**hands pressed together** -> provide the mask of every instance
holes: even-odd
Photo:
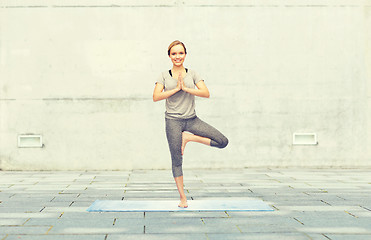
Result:
[[[199,81],[196,85],[198,89],[188,88],[185,84],[182,76],[181,73],[179,73],[177,85],[177,87],[171,90],[167,91],[163,91],[164,89],[164,85],[160,84],[156,84],[153,95],[153,101],[159,101],[167,98],[180,91],[181,90],[190,94],[200,97],[209,98],[210,95],[208,90],[206,86],[203,81]]]
[[[186,88],[185,84],[184,83],[183,78],[181,73],[179,73],[177,87],[175,88],[179,91],[181,90],[185,90]]]

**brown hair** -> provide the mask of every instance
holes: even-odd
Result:
[[[182,41],[176,40],[174,41],[169,45],[168,50],[168,54],[170,57],[170,52],[171,48],[175,46],[180,44],[180,45],[184,46],[183,47],[186,55],[187,53],[186,48],[184,44],[185,43],[180,42]]]

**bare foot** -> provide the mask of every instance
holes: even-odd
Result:
[[[183,200],[182,198],[180,202],[178,205],[178,207],[185,208],[189,207],[188,206],[187,199]]]
[[[186,145],[190,140],[190,136],[193,135],[185,132],[182,132],[182,145],[181,149],[182,155],[184,154],[184,150]]]

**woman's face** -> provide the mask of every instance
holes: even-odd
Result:
[[[172,62],[174,66],[178,66],[178,67],[182,66],[186,56],[185,51],[182,45],[180,44],[173,46],[170,51],[170,57]]]

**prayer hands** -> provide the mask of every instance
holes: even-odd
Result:
[[[182,90],[186,88],[185,84],[184,83],[183,78],[181,73],[179,73],[177,87],[178,90]]]

